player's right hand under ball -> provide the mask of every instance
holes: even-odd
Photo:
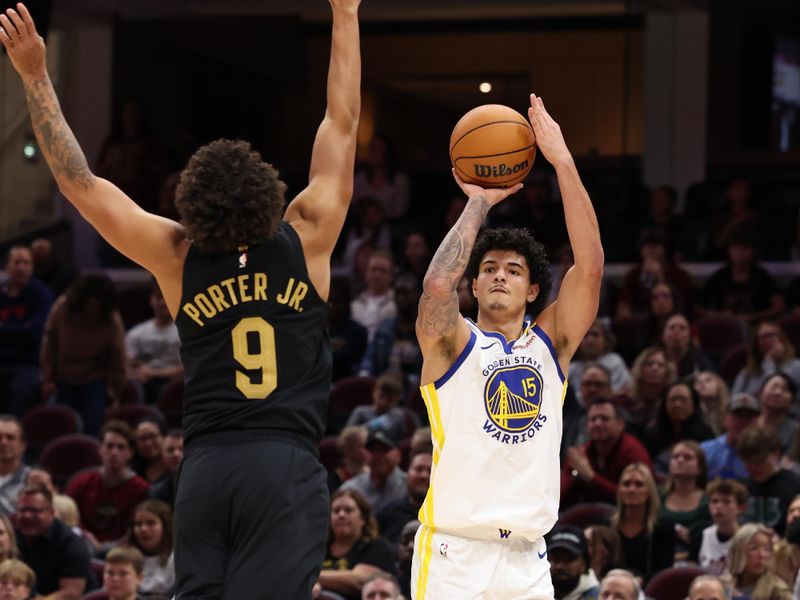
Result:
[[[474,184],[464,182],[458,175],[454,169],[451,169],[454,178],[463,192],[470,198],[477,195],[482,195],[491,207],[523,188],[523,184],[519,183],[507,188],[483,188]]]

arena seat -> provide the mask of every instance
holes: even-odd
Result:
[[[70,434],[53,440],[44,446],[39,458],[39,465],[49,472],[56,486],[61,487],[75,472],[100,464],[99,443],[97,439],[83,434]]]
[[[596,502],[583,502],[566,509],[559,515],[558,524],[570,524],[582,528],[592,525],[606,524],[610,517],[616,510],[616,506],[608,503]]]
[[[652,577],[644,590],[646,597],[655,600],[684,600],[688,595],[688,591],[692,581],[698,576],[708,574],[705,570],[699,567],[688,566],[684,567],[675,567],[666,569],[659,572]]]
[[[66,435],[81,433],[83,426],[81,416],[69,406],[58,404],[36,406],[25,413],[21,420],[27,443],[26,455],[29,462],[35,462],[45,445],[56,438]]]

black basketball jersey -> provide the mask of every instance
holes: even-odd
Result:
[[[186,442],[203,434],[224,431],[265,430],[302,437],[316,447],[324,432],[331,379],[332,360],[327,327],[328,305],[318,295],[309,278],[299,236],[289,224],[282,222],[271,240],[230,253],[204,254],[191,246],[184,265],[182,299],[176,322],[181,341],[181,355],[186,377],[183,425]]]

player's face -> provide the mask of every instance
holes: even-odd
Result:
[[[147,552],[155,552],[158,548],[162,540],[164,532],[163,528],[163,524],[160,518],[149,511],[141,510],[134,515],[133,531],[136,538],[143,549]]]
[[[747,542],[745,550],[746,560],[744,572],[754,576],[759,576],[765,573],[773,556],[772,544],[768,536],[762,533],[757,533]]]
[[[689,447],[683,444],[677,444],[673,449],[671,455],[669,469],[671,475],[676,475],[697,476],[699,472],[699,465],[697,456]]]
[[[486,253],[481,261],[477,278],[473,282],[473,293],[477,299],[481,311],[511,316],[518,312],[524,313],[527,303],[532,302],[538,294],[539,288],[538,284],[531,284],[529,267],[525,258],[521,255],[513,251],[503,250],[491,250]]]
[[[331,508],[331,527],[334,533],[334,538],[349,538],[356,539],[361,536],[365,523],[359,508],[355,501],[350,496],[344,495],[335,499]]]
[[[741,512],[734,496],[727,494],[712,494],[709,500],[709,511],[713,520],[717,524],[729,524],[733,523]],[[798,507],[800,510],[800,502]]]

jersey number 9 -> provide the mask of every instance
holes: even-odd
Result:
[[[234,359],[245,369],[250,371],[261,370],[261,383],[255,383],[249,374],[236,370],[236,386],[246,398],[256,400],[263,400],[277,388],[277,373],[274,328],[261,317],[251,317],[240,320],[231,332],[232,338]],[[258,335],[258,352],[251,354],[248,342],[248,334]]]

